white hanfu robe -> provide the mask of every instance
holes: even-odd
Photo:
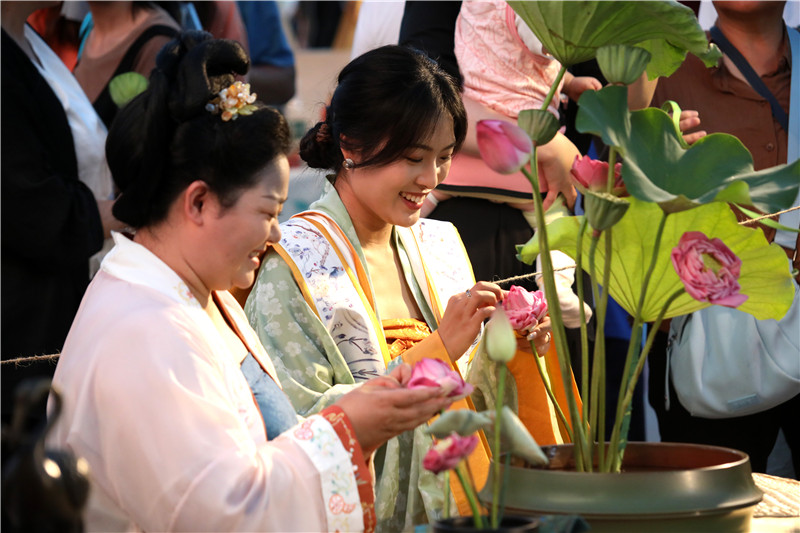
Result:
[[[92,485],[86,520],[87,531],[335,531],[358,531],[371,528],[365,508],[372,513],[371,479],[358,476],[366,469],[360,447],[354,438],[342,438],[342,411],[306,418],[268,443],[263,420],[238,363],[206,313],[176,273],[144,247],[117,233],[114,246],[87,291],[64,346],[52,384],[63,396],[63,410],[49,438],[48,447],[65,448],[86,459],[90,465]],[[234,298],[224,291],[214,297],[266,372],[275,379],[275,370]]]

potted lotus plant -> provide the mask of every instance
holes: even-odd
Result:
[[[433,525],[433,531],[538,531],[540,520],[522,516],[504,516],[503,505],[506,481],[499,473],[499,462],[495,462],[496,472],[491,486],[492,498],[485,512],[477,496],[478,488],[466,459],[479,443],[478,431],[484,431],[493,442],[492,448],[498,456],[504,455],[507,465],[510,457],[514,456],[534,465],[545,465],[547,460],[540,448],[518,417],[502,400],[505,389],[505,363],[513,358],[517,350],[517,338],[514,331],[531,332],[548,311],[541,290],[531,293],[519,287],[512,287],[510,296],[496,309],[486,327],[485,340],[487,355],[501,367],[496,391],[499,400],[494,410],[479,412],[465,409],[443,412],[426,430],[435,440],[423,459],[423,467],[435,474],[444,475],[443,485],[447,491],[451,472],[456,475],[471,508],[472,516],[450,517],[449,506],[450,496],[445,492],[443,515],[444,519]],[[414,366],[407,387],[439,387],[450,396],[463,396],[472,392],[472,387],[445,363],[436,359],[423,359]],[[569,529],[559,524],[558,531],[583,531],[584,522],[573,518]],[[512,319],[507,316],[504,308],[508,308]]]
[[[685,476],[662,481],[642,477],[634,488],[619,488],[626,461],[645,457],[656,465],[671,450],[667,445],[655,451],[643,444],[628,446],[627,437],[633,392],[661,321],[714,305],[735,307],[762,319],[779,319],[789,310],[794,290],[783,251],[776,245],[769,245],[760,231],[739,225],[728,203],[772,213],[789,206],[798,193],[800,162],[755,172],[750,154],[737,138],[723,134],[710,134],[690,146],[685,143],[678,126],[679,109],[628,111],[627,87],[645,71],[651,79],[674,72],[689,51],[713,65],[720,55],[708,42],[691,10],[674,2],[508,2],[562,66],[561,76],[570,65],[595,58],[610,85],[598,91],[587,91],[580,97],[576,129],[599,136],[610,149],[607,163],[579,158],[572,169],[584,198],[585,216],[560,217],[545,225],[537,169],[537,149],[551,140],[559,126],[554,116],[546,111],[561,75],[540,109],[521,112],[516,125],[499,121],[478,123],[478,144],[485,162],[501,174],[522,170],[531,182],[539,230],[528,243],[518,246],[518,259],[530,264],[541,255],[544,284],[562,376],[569,377],[570,358],[549,255],[556,248],[575,259],[577,267],[590,273],[592,287],[583,287],[578,275],[578,297],[591,289],[596,307],[598,336],[590,359],[585,326],[581,329],[582,409],[566,383],[569,425],[573,432],[573,444],[549,451],[551,464],[569,464],[573,474],[592,473],[590,497],[598,506],[576,510],[578,478],[531,480],[520,472],[512,473],[517,483],[543,491],[550,507],[529,508],[527,501],[535,496],[530,490],[515,490],[513,507],[542,512],[564,512],[626,514],[639,504],[638,495],[662,501],[658,491],[673,483],[685,501],[682,510],[669,505],[654,510],[662,517],[703,514],[692,506],[707,497],[710,487],[697,482],[689,488]],[[609,294],[632,316],[633,324],[610,441],[605,441],[605,348],[603,328]],[[746,456],[705,451],[705,456],[691,465],[708,469],[720,462],[737,467],[724,482],[743,489],[732,501],[716,499],[709,503],[717,515],[755,504],[760,497],[751,480]],[[629,492],[618,509],[601,497],[618,490]],[[552,492],[560,483],[568,495],[561,499]],[[484,489],[483,496],[489,501],[493,496]],[[747,517],[735,527],[746,527]],[[682,527],[673,521],[666,527]]]

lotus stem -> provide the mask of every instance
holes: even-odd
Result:
[[[664,317],[670,306],[675,300],[685,292],[685,288],[680,288],[668,298],[655,321],[653,322],[638,362],[634,370],[634,373],[625,391],[623,402],[623,409],[626,413],[630,408],[635,390],[635,386],[643,370],[648,355]],[[619,459],[615,459],[615,468],[621,468],[622,455],[618,455]],[[620,394],[623,393],[621,388]]]
[[[556,90],[567,70],[566,66],[562,65],[561,69],[559,71],[555,80],[551,86],[547,95],[540,109],[542,110],[546,110],[550,104],[554,96]]]
[[[609,291],[611,263],[613,232],[613,228],[609,228],[605,233],[605,245],[604,268],[602,284],[603,289],[602,298],[598,310],[598,320],[602,320],[603,328],[602,336],[603,342],[600,365],[601,373],[599,388],[599,395],[598,432],[600,436],[599,443],[599,450],[598,459],[600,471],[607,471],[607,466],[604,460],[605,450],[606,412],[607,372],[607,360],[605,346],[605,332],[604,328],[610,290]]]
[[[606,193],[612,193],[615,180],[615,168],[616,163],[617,151],[616,147],[611,146],[609,151],[608,164],[608,177],[606,187]]]
[[[576,467],[582,470],[582,458],[584,450],[587,446],[586,437],[581,425],[581,416],[578,411],[577,402],[571,384],[571,368],[568,349],[561,310],[556,291],[552,264],[546,228],[538,179],[537,158],[536,146],[534,147],[531,160],[531,171],[524,167],[522,170],[532,186],[539,241],[545,290],[553,326],[553,333],[556,346],[560,369],[567,399],[574,438],[573,442],[575,446]]]
[[[578,245],[576,251],[576,266],[575,271],[577,286],[577,293],[579,301],[579,308],[581,339],[581,397],[585,399],[589,397],[589,368],[588,345],[588,337],[584,304],[584,289],[582,263],[583,257],[582,248],[583,238],[588,222],[584,216],[579,229],[578,238]],[[588,410],[584,405],[583,414],[583,418],[584,432],[589,433],[589,423]]]
[[[500,511],[499,515],[498,522],[502,522],[504,514],[505,505],[504,505],[507,487],[507,481],[509,473],[510,465],[511,453],[506,453],[504,459],[504,465],[503,478],[501,486],[500,503],[499,507]]]
[[[443,509],[443,518],[445,519],[449,518],[450,514],[450,471],[446,469],[443,473],[444,481],[444,485],[443,492],[444,496]]]
[[[634,321],[623,373],[620,391],[627,390],[628,386],[631,381],[632,373],[635,364],[638,365],[637,352],[641,342],[641,333],[643,325],[642,313],[650,280],[657,261],[660,246],[667,218],[666,214],[662,210],[662,215],[657,229],[651,261],[643,279],[642,288],[634,317]],[[624,444],[620,445],[623,441],[627,442],[627,426],[624,437],[621,433],[624,419],[631,416],[623,410],[623,398],[621,393],[618,400],[614,427],[612,433],[609,452],[609,460],[614,453],[619,458],[611,462],[617,467],[621,464],[621,460],[624,453]]]
[[[467,480],[463,470],[462,464],[469,464],[465,460],[454,470],[464,491],[473,514],[474,527],[479,530],[484,528],[483,519],[482,515],[477,503],[477,499],[473,487],[469,481]]]
[[[500,495],[500,464],[501,428],[502,412],[504,401],[505,385],[507,369],[506,365],[503,361],[499,366],[497,396],[495,401],[496,405],[494,432],[494,445],[493,456],[497,458],[493,463],[494,470],[493,497],[491,508],[490,521],[492,529],[497,529],[499,522],[498,512]]]
[[[569,422],[558,403],[551,386],[549,379],[546,379],[546,375],[544,365],[537,353],[534,341],[530,341],[530,343],[533,353],[534,360],[545,387],[546,392],[550,400],[553,404],[556,412],[559,418],[565,427],[569,437],[570,441],[574,441],[573,434],[570,428]]]

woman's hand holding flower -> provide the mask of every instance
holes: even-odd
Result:
[[[340,398],[336,403],[343,410],[350,420],[360,444],[365,453],[369,454],[391,438],[405,431],[411,430],[426,422],[451,404],[455,398],[447,397],[441,387],[418,387],[412,388],[408,386],[412,377],[410,366],[403,364],[388,374],[368,381]]]
[[[530,292],[519,286],[512,286],[502,303],[504,309],[514,330],[520,331],[531,332],[539,323],[542,318],[547,314],[548,308],[543,291],[538,291]]]
[[[411,373],[411,376],[406,386],[410,389],[423,388],[440,388],[443,395],[454,400],[462,398],[471,394],[473,390],[473,386],[465,382],[458,372],[454,371],[444,362],[437,359],[425,358],[415,364]]]
[[[482,323],[491,316],[498,302],[504,298],[505,292],[496,284],[485,282],[478,282],[466,292],[450,297],[444,314],[437,331],[453,363],[460,358],[471,345],[480,332]]]
[[[504,310],[513,328],[518,334],[517,341],[519,350],[531,353],[530,341],[533,341],[539,354],[543,354],[548,350],[551,337],[551,328],[550,319],[547,315],[548,308],[543,291],[536,291],[530,292],[519,286],[512,286],[502,304]]]
[[[525,337],[518,338],[518,346],[521,351],[531,353],[531,341],[533,342],[536,352],[540,355],[544,355],[549,349],[552,338],[552,326],[550,316],[545,316],[533,330]]]

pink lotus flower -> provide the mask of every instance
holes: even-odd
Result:
[[[478,146],[483,161],[493,170],[502,174],[511,174],[520,170],[530,159],[533,149],[532,141],[525,131],[516,125],[500,120],[482,120],[477,123],[476,129]]]
[[[530,292],[519,286],[512,286],[502,304],[502,306],[513,328],[519,331],[530,331],[537,326],[539,322],[548,313],[548,308],[544,293],[541,291]]]
[[[576,156],[570,171],[575,180],[582,186],[587,189],[593,191],[605,191],[608,179],[608,163],[601,161],[592,159],[587,156]],[[621,176],[621,163],[615,164],[615,181],[614,188],[620,188],[624,186]]]
[[[748,296],[739,293],[740,286],[737,280],[740,274],[741,261],[719,238],[709,239],[703,232],[690,231],[683,234],[678,244],[671,252],[671,259],[674,267],[689,294],[696,300],[733,308],[737,307],[747,300]]]
[[[444,362],[438,359],[424,358],[415,364],[412,370],[412,375],[406,387],[410,389],[424,387],[441,387],[445,392],[448,397],[465,397],[472,393],[474,387],[463,380],[459,373],[453,370]]]
[[[466,458],[475,448],[478,442],[478,436],[474,434],[466,437],[462,437],[453,432],[450,436],[439,440],[433,444],[426,454],[423,460],[423,467],[435,474],[448,470],[454,469],[462,459]]]

